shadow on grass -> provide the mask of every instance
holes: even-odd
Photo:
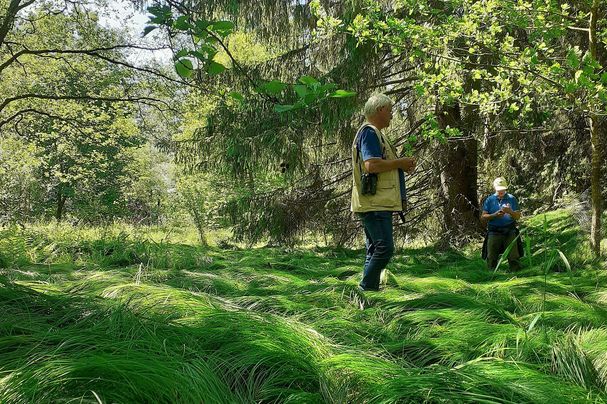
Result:
[[[315,336],[278,318],[262,318],[243,313],[211,308],[207,315],[193,320],[172,323],[132,301],[121,303],[81,296],[43,294],[0,278],[0,310],[3,314],[0,324],[0,371],[3,375],[0,401],[9,403],[30,402],[47,402],[77,400],[93,401],[96,395],[106,402],[229,402],[287,400],[293,394],[321,401],[319,382],[321,376],[318,364],[322,350]]]

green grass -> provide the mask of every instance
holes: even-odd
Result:
[[[476,244],[463,251],[438,251],[430,246],[399,251],[391,263],[388,285],[380,294],[358,292],[363,251],[320,247],[299,249],[219,247],[200,248],[179,240],[193,240],[187,233],[116,226],[104,229],[46,225],[0,232],[0,403],[86,402],[238,403],[242,402],[341,403],[462,402],[607,402],[607,298],[605,265],[590,258],[588,248],[568,212],[560,211],[528,219],[526,234],[532,245],[531,263],[520,273],[485,270]]]

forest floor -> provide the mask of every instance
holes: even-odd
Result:
[[[607,269],[604,262],[590,259],[585,239],[568,211],[557,211],[525,220],[526,266],[521,272],[509,273],[506,265],[495,272],[487,270],[475,245],[463,250],[439,251],[431,246],[399,250],[390,265],[387,286],[382,292],[358,292],[363,250],[320,248],[279,248],[199,247],[175,242],[141,230],[78,228],[50,225],[0,230],[0,403],[88,402],[93,403],[196,403],[285,402],[299,403],[488,402],[538,403],[607,402]]]

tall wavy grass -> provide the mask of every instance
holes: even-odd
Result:
[[[93,403],[279,403],[555,402],[603,402],[607,400],[607,304],[604,272],[592,268],[596,263],[578,251],[579,235],[564,211],[530,221],[527,234],[535,248],[534,265],[517,274],[486,271],[476,252],[438,251],[430,247],[399,251],[391,267],[387,289],[379,294],[361,293],[356,289],[362,257],[360,250],[258,248],[249,250],[195,247],[144,229],[115,228],[89,229],[54,226],[0,229],[0,403],[88,402]],[[570,270],[552,264],[547,269],[542,258],[551,243],[567,257]]]

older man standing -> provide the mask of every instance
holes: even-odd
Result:
[[[495,269],[497,265],[499,257],[507,248],[511,243],[515,242],[518,232],[516,227],[516,223],[521,217],[517,199],[512,195],[506,192],[508,188],[507,181],[501,177],[494,179],[493,186],[496,192],[487,197],[483,205],[483,210],[481,218],[488,221],[487,230],[488,230],[487,247],[487,264],[490,269]],[[521,255],[521,251],[519,251],[518,243],[514,243],[508,255],[508,260],[511,271],[520,269],[519,259]]]
[[[379,291],[380,273],[386,267],[394,252],[392,217],[394,212],[402,211],[405,197],[404,170],[411,174],[416,164],[415,158],[397,158],[396,151],[381,131],[389,126],[392,118],[392,100],[384,94],[377,94],[370,97],[364,107],[365,122],[358,130],[352,146],[353,182],[351,210],[359,215],[363,225],[366,242],[366,256],[362,280],[359,286],[361,290]]]

